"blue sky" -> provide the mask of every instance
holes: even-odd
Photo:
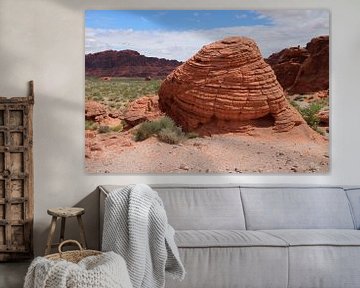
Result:
[[[88,10],[86,13],[86,28],[116,29],[130,29],[146,31],[147,30],[162,30],[183,31],[193,29],[210,29],[222,27],[248,26],[261,25],[272,25],[271,19],[254,10],[176,10],[172,10],[168,11],[164,10]]]
[[[89,10],[85,12],[85,53],[93,53],[108,50],[117,50],[132,49],[148,56],[185,61],[198,51],[203,45],[231,36],[245,36],[254,39],[257,43],[264,57],[268,57],[272,53],[277,52],[284,48],[299,45],[304,46],[314,37],[321,35],[329,35],[329,11],[317,9],[311,10],[302,10],[295,10]]]

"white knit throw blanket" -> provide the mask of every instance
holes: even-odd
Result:
[[[113,251],[121,255],[126,261],[131,281],[134,288],[161,288],[165,286],[165,271],[171,275],[175,279],[182,280],[185,275],[185,271],[180,259],[178,249],[174,240],[174,229],[168,224],[166,213],[164,209],[162,201],[156,191],[152,190],[148,185],[141,184],[124,187],[109,194],[105,201],[105,207],[104,224],[102,246],[102,251]]]
[[[124,259],[120,256],[112,252],[111,252],[96,256],[90,256],[83,259],[77,264],[62,260],[58,261],[54,261],[43,257],[38,257],[34,259],[29,268],[25,278],[24,288],[86,288],[90,287],[105,288],[132,288],[129,276]]]

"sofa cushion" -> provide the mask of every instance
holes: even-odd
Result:
[[[245,223],[240,195],[240,191],[238,187],[229,188],[225,187],[218,188],[200,187],[183,187],[179,188],[165,187],[154,187],[163,201],[168,218],[169,223],[177,230],[213,230],[220,229],[225,230],[229,229],[240,230],[245,229]]]
[[[339,246],[360,246],[360,231],[356,230],[340,229],[301,229],[299,230],[262,230],[262,232],[266,233],[284,241],[290,246],[320,246],[324,245]]]
[[[166,288],[227,288],[231,287],[236,288],[244,287],[253,288],[287,288],[288,280],[288,247],[208,247],[204,248],[179,248],[179,252],[186,271],[185,279],[182,282],[174,280],[169,276],[166,280]]]
[[[249,188],[241,188],[241,195],[243,203],[247,229],[252,230],[281,229],[354,229],[354,224],[348,199],[344,190],[340,188],[314,188],[310,187],[302,188],[287,188],[283,187],[273,188]]]
[[[231,230],[184,230],[182,231],[176,231],[175,237],[175,241],[178,247],[234,247],[271,246],[276,246],[287,247],[288,245],[286,242],[278,238],[263,232],[257,231]]]
[[[293,246],[288,248],[289,250],[289,288],[302,288],[306,287],[327,288],[337,288],[341,287],[352,288],[360,288],[360,250],[358,246]]]

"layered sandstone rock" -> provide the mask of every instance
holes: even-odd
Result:
[[[303,119],[289,104],[284,95],[282,88],[278,82],[271,67],[264,61],[256,44],[253,40],[243,37],[230,37],[205,46],[190,59],[173,71],[162,84],[159,91],[159,100],[160,108],[165,112],[187,131],[196,129],[211,123],[217,122],[224,126],[227,122],[231,127],[235,124],[239,126],[249,120],[258,119],[270,114],[274,117],[275,129],[279,131],[288,131],[298,124],[303,123]]]

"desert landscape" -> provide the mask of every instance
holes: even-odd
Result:
[[[309,40],[305,47],[286,47],[264,59],[255,41],[246,37],[235,36],[208,43],[186,61],[171,60],[143,55],[136,51],[127,49],[119,51],[110,50],[87,54],[85,58],[86,71],[85,138],[85,167],[87,172],[96,173],[328,173],[329,166],[329,36],[319,36]]]

